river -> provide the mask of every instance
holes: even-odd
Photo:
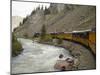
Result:
[[[64,55],[64,58],[71,57],[70,53],[68,52],[69,51],[64,49],[64,48],[52,46],[51,45],[41,44],[34,41],[33,43],[33,41],[28,39],[23,39],[21,38],[17,40],[19,40],[19,41],[22,45],[23,49],[24,49],[22,53],[16,57],[12,57],[11,63],[12,65],[12,72],[13,74],[20,73],[26,73],[41,72],[53,71],[57,71],[58,70],[54,69],[54,66],[56,62],[59,58],[59,55],[62,54]]]

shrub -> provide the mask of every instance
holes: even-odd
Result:
[[[58,43],[57,41],[58,44],[62,44],[63,40],[62,39],[58,39]]]
[[[28,38],[28,34],[27,33],[23,35],[25,38]]]
[[[14,34],[12,34],[12,57],[14,57],[20,54],[22,51],[23,50],[21,45],[18,41],[16,37],[15,38]]]

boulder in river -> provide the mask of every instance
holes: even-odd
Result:
[[[60,70],[61,71],[68,70],[72,70],[74,62],[73,64],[73,60],[71,63],[71,61],[61,60],[57,60],[57,62],[54,66],[54,68]]]

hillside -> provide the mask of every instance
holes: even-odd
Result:
[[[95,9],[96,10],[95,6],[91,6],[77,5],[57,4],[52,3],[49,8],[45,8],[45,10],[41,8],[38,7],[35,11],[34,9],[33,12],[23,20],[23,22],[20,26],[16,28],[15,33],[17,37],[23,37],[25,35],[29,36],[27,37],[31,37],[35,34],[33,33],[40,32],[42,26],[44,25],[46,26],[46,30],[48,33],[53,32],[69,32],[79,30],[81,30],[94,29],[96,24],[95,21],[96,23],[96,13]]]

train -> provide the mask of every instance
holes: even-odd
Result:
[[[63,39],[64,40],[68,40],[74,42],[79,43],[83,45],[88,48],[90,48],[93,54],[96,55],[96,31],[94,30],[83,30],[85,31],[80,31],[66,32],[52,33],[50,34],[54,37],[53,38]]]

